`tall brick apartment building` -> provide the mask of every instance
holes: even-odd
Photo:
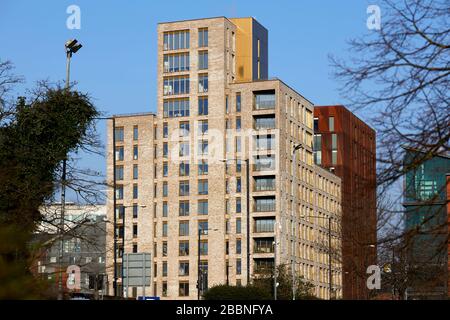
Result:
[[[342,179],[342,231],[343,295],[344,299],[365,299],[369,298],[366,283],[366,269],[368,265],[376,264],[376,222],[376,141],[374,130],[362,121],[342,105],[335,106],[314,106],[314,153],[315,163],[329,170]]]
[[[108,220],[113,221],[114,214],[118,215],[117,233],[119,238],[117,250],[118,292],[122,295],[122,254],[133,252],[149,252],[152,257],[152,283],[145,293],[167,299],[198,299],[197,281],[203,290],[216,284],[245,285],[262,271],[273,270],[274,265],[285,264],[314,285],[314,295],[324,299],[342,297],[342,275],[340,261],[332,255],[340,250],[341,179],[313,162],[313,104],[281,80],[268,78],[268,31],[253,18],[230,19],[219,17],[212,18],[162,23],[158,25],[157,113],[115,116],[115,131],[109,124],[108,141],[108,181],[112,184],[115,169],[116,189],[108,192]],[[332,254],[328,254],[328,217],[332,218]],[[109,280],[113,280],[113,253],[109,250],[107,256]],[[127,289],[127,296],[142,294],[141,287]],[[114,227],[109,223],[108,244],[113,245]],[[113,147],[116,155],[116,167],[113,166]],[[293,157],[294,146],[301,146]]]

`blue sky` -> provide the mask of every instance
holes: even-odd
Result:
[[[159,1],[139,0],[119,1],[93,0],[50,1],[0,0],[0,59],[13,61],[16,67],[16,73],[26,77],[26,83],[18,88],[19,92],[33,85],[35,81],[45,79],[53,81],[64,80],[65,72],[65,61],[64,42],[70,38],[77,38],[84,46],[73,59],[71,80],[78,82],[78,89],[90,93],[99,109],[109,114],[150,111],[155,111],[156,101],[156,28],[158,22],[217,16],[237,17],[253,16],[269,30],[269,75],[279,77],[315,104],[345,104],[338,94],[338,84],[331,76],[328,55],[333,54],[344,58],[348,56],[346,40],[366,34],[367,6],[377,1],[357,0],[338,1],[332,0],[300,1],[248,1],[194,1],[177,1],[173,0]],[[74,4],[81,8],[81,30],[66,29],[67,7]],[[104,172],[105,160],[99,157],[84,157],[81,164]],[[99,124],[99,132],[104,136],[104,124]]]

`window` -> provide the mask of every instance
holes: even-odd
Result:
[[[201,155],[208,155],[208,141],[206,140],[200,140],[198,143],[198,154]]]
[[[168,226],[167,222],[163,222],[162,225],[162,235],[163,237],[167,237],[168,235]]]
[[[275,147],[275,135],[257,135],[256,138],[256,150],[258,150],[265,151],[265,150],[269,151],[274,149]]]
[[[199,120],[198,125],[199,133],[202,135],[206,135],[208,132],[208,120]]]
[[[190,45],[190,35],[189,30],[184,30],[182,31],[177,31],[165,32],[163,38],[163,49],[166,50],[170,50],[189,49]]]
[[[239,193],[241,192],[242,186],[241,178],[239,177],[237,177],[236,180],[236,192]]]
[[[207,215],[208,213],[208,201],[206,200],[199,200],[198,203],[198,214],[201,215]]]
[[[181,72],[185,72],[190,70],[190,58],[189,53],[179,53],[175,54],[172,54],[164,55],[163,68],[164,73]]]
[[[139,146],[135,145],[133,147],[133,159],[136,160],[138,159],[138,147]]]
[[[189,135],[190,129],[190,125],[188,121],[182,121],[184,122],[180,122],[180,129],[179,136],[182,137],[188,137]]]
[[[236,239],[236,254],[241,254],[241,239]]]
[[[276,206],[275,197],[263,197],[259,198],[255,198],[255,208],[257,212],[268,212],[275,211]]]
[[[198,46],[201,47],[207,47],[208,45],[208,29],[206,28],[200,28],[198,32]]]
[[[241,112],[241,93],[236,93],[236,112]]]
[[[135,164],[133,166],[133,179],[138,179],[138,166],[139,165]]]
[[[180,241],[179,244],[179,256],[188,256],[189,254],[189,241]]]
[[[133,199],[137,199],[138,197],[138,186],[137,184],[133,184]]]
[[[168,195],[168,184],[165,180],[163,183],[163,191],[162,193],[163,197],[167,197]]]
[[[165,282],[162,282],[162,295],[163,297],[167,297],[168,292],[167,294],[168,289],[167,282],[163,281]]]
[[[137,204],[133,204],[133,217],[134,219],[138,218],[138,206]]]
[[[189,236],[189,221],[180,221],[179,224],[179,236]]]
[[[182,176],[189,176],[190,172],[189,162],[181,162],[179,166],[179,175]]]
[[[274,232],[275,219],[273,218],[258,218],[260,219],[255,219],[255,233],[270,232]]]
[[[174,99],[164,100],[163,107],[163,116],[166,117],[172,118],[173,117],[181,117],[188,116],[190,115],[190,111],[189,98],[184,98],[182,99]]]
[[[163,177],[167,177],[168,175],[168,164],[167,162],[163,162]]]
[[[164,261],[162,267],[162,276],[165,277],[167,276],[168,272],[168,266],[166,261]]]
[[[190,87],[189,86],[190,81],[188,76],[182,76],[178,77],[168,77],[164,78],[163,83],[163,92],[164,96],[171,95],[189,94]]]
[[[124,141],[124,128],[122,127],[119,127],[115,128],[115,138],[116,142],[120,142]]]
[[[238,117],[236,119],[236,130],[239,131],[241,130],[241,119],[242,118]]]
[[[228,95],[226,95],[225,104],[225,113],[228,114],[229,112],[229,99]],[[229,128],[227,125],[227,129]]]
[[[168,157],[168,144],[169,143],[165,142],[163,144],[163,157],[166,158]]]
[[[337,152],[339,151],[335,150],[332,150],[332,155],[331,153],[332,157],[332,164],[335,165],[337,164]]]
[[[189,274],[189,261],[180,261],[179,264],[179,276],[188,276]]]
[[[122,220],[125,213],[125,207],[122,205],[118,205],[116,208],[116,218],[120,220]]]
[[[238,218],[236,220],[236,233],[239,234],[241,233],[241,220],[242,219]]]
[[[322,143],[322,136],[319,134],[315,134],[314,137],[313,147],[314,155],[314,163],[318,165],[321,165]]]
[[[188,196],[189,194],[189,181],[180,181],[179,184],[179,195],[182,196]]]
[[[163,138],[168,138],[168,123],[164,122],[166,123],[163,123]]]
[[[257,253],[272,253],[274,252],[274,248],[273,244],[274,238],[255,238],[254,241],[254,252]]]
[[[236,213],[241,213],[242,207],[241,202],[241,198],[236,198]]]
[[[199,97],[198,100],[198,114],[201,115],[208,115],[208,97]]]
[[[208,92],[208,74],[199,74],[198,91],[200,93],[204,93]]]
[[[133,129],[133,140],[136,140],[134,141],[138,140],[139,133],[138,126],[134,126]]]
[[[266,115],[262,116],[255,116],[254,119],[254,128],[257,130],[264,130],[275,129],[276,126],[275,121],[275,115]]]
[[[163,257],[167,257],[168,253],[168,245],[167,241],[163,241],[162,244],[162,255]]]
[[[242,170],[242,161],[239,159],[237,159],[236,162],[236,173],[240,173]]]
[[[137,224],[133,224],[133,238],[136,238],[138,235],[138,226]]]
[[[164,200],[162,207],[162,216],[164,217],[168,217],[168,203],[165,201]]]
[[[116,147],[116,160],[119,161],[123,161],[124,159],[124,147],[120,146],[121,147]]]
[[[202,235],[208,235],[208,221],[206,220],[202,220],[204,221],[199,221],[198,224],[198,232]]]
[[[115,175],[116,173],[116,180],[123,180],[124,178],[124,170],[123,166],[116,166]]]
[[[200,51],[198,55],[199,60],[198,63],[198,68],[199,70],[208,69],[208,51]]]
[[[189,202],[190,201],[180,201],[179,204],[179,216],[189,216],[190,209]]]
[[[198,165],[198,175],[207,175],[208,173],[208,164],[207,160],[201,160],[199,164]]]
[[[179,145],[179,155],[180,157],[184,157],[189,156],[189,142],[180,142]]]
[[[241,259],[236,259],[236,274],[239,275],[240,275],[242,270]]]
[[[198,193],[201,195],[207,195],[208,193],[208,180],[199,180],[198,183]]]
[[[137,244],[133,244],[133,248],[132,249],[133,253],[137,253],[138,251],[138,245]]]
[[[337,150],[337,134],[332,134],[332,150]]]
[[[204,240],[200,241],[200,255],[208,255],[208,242],[207,240]]]
[[[314,118],[313,121],[314,121],[314,125],[313,128],[314,132],[318,132],[319,130],[319,118]]]
[[[255,92],[254,95],[254,103],[255,103],[254,107],[256,110],[273,109],[275,108],[276,101],[275,96],[275,90],[268,90],[270,91],[265,91]]]
[[[187,282],[180,282],[179,285],[179,296],[185,297],[183,296],[189,296],[189,283]]]
[[[116,185],[116,199],[121,200],[123,199],[123,187],[122,185],[118,185],[117,187]]]
[[[276,181],[274,176],[270,176],[266,177],[255,177],[255,191],[271,191],[275,190],[275,181]]]
[[[332,132],[334,131],[334,117],[329,117],[329,131]]]

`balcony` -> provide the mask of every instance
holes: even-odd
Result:
[[[275,176],[265,176],[261,177],[255,177],[254,180],[255,180],[254,187],[254,191],[258,192],[269,191],[275,191],[276,185],[276,181]]]
[[[276,205],[275,196],[271,197],[259,197],[254,199],[254,203],[255,203],[254,207],[254,211],[257,212],[274,212],[276,209]]]
[[[274,238],[257,238],[259,239],[254,239],[254,246],[253,246],[255,255],[256,254],[273,254],[274,252],[274,248],[273,244]]]
[[[275,129],[276,125],[275,120],[275,115],[262,115],[260,116],[254,116],[254,129],[257,130],[268,130]]]

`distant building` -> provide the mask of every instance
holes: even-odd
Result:
[[[65,213],[65,232],[63,246],[63,258],[62,263],[64,292],[94,294],[95,281],[100,282],[97,286],[98,288],[107,283],[106,278],[102,279],[106,274],[105,262],[106,254],[106,205],[79,205],[67,202]],[[33,238],[33,245],[37,247],[32,270],[41,277],[54,283],[55,293],[58,287],[59,271],[60,242],[56,226],[59,225],[61,208],[60,204],[54,204],[40,208],[44,218],[44,222],[39,227]],[[67,267],[75,265],[79,266],[81,271],[80,290],[66,290],[66,281],[73,282],[73,277],[66,274]],[[102,291],[106,293],[106,287]]]
[[[430,158],[424,153],[411,149],[406,149],[405,154],[404,165],[407,172],[405,177],[404,188],[405,228],[407,236],[405,242],[407,251],[408,281],[407,295],[408,299],[445,299],[450,297],[449,292],[449,227],[448,223],[450,214],[449,204],[450,192],[449,176],[450,170],[450,157],[443,155]]]
[[[376,135],[375,131],[342,105],[335,106],[314,106],[314,157],[315,163],[329,170],[342,179],[342,248],[343,280],[343,299],[369,299],[369,293],[366,284],[367,277],[366,272],[368,266],[377,264],[376,259],[377,226],[376,207]]]

